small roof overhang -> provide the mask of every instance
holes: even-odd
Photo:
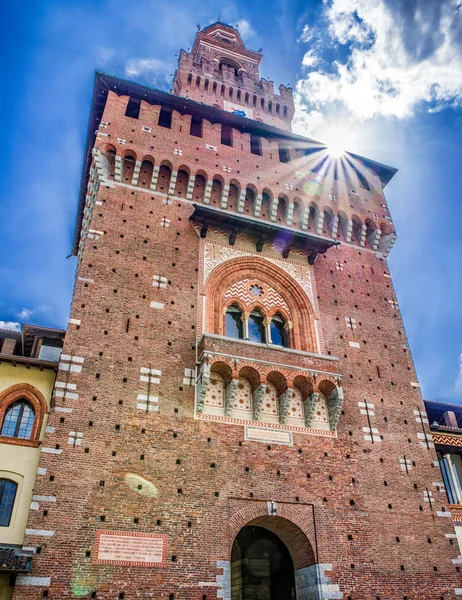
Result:
[[[307,253],[309,264],[313,264],[319,254],[323,254],[330,248],[340,243],[309,232],[299,231],[283,226],[251,217],[245,216],[200,204],[194,204],[194,211],[189,219],[200,226],[200,234],[202,238],[206,237],[209,227],[216,228],[228,234],[230,246],[234,244],[238,234],[245,235],[255,240],[257,252],[261,252],[264,243],[271,243],[276,242],[283,247],[283,257],[287,258],[291,249],[303,250]]]

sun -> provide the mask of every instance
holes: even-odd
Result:
[[[339,158],[345,153],[345,149],[341,143],[341,140],[338,140],[338,143],[335,141],[328,144],[327,147],[328,154],[333,158]]]
[[[321,132],[321,140],[326,146],[328,154],[333,158],[341,158],[346,152],[354,149],[358,141],[358,132],[351,124],[344,122],[337,122],[329,125]]]

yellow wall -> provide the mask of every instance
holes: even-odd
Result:
[[[9,527],[0,527],[0,544],[22,544],[27,523],[40,454],[41,447],[36,448],[0,443],[0,478],[7,478],[15,481],[18,485],[11,521]],[[0,392],[14,385],[26,383],[37,389],[45,398],[49,411],[51,396],[55,379],[55,371],[48,369],[40,370],[36,367],[27,368],[21,365],[14,366],[3,361],[0,365]],[[43,441],[48,416],[45,416],[40,437]],[[0,579],[0,600],[3,600],[2,589],[2,582]]]

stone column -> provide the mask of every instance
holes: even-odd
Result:
[[[168,195],[174,195],[176,184],[178,174],[178,170],[173,170],[171,174],[170,182],[168,191]]]
[[[213,181],[209,180],[210,181],[207,181],[205,188],[204,200],[204,204],[210,204],[211,190],[212,189]]]
[[[122,181],[123,164],[122,159],[119,155],[115,155],[115,173],[114,177],[115,181],[120,182]]]
[[[240,192],[238,200],[238,205],[237,209],[239,213],[243,213],[244,211],[246,195],[246,189],[244,189],[240,191]]]
[[[153,174],[151,180],[150,189],[151,191],[155,191],[156,189],[160,166],[154,166],[153,170]]]
[[[224,186],[222,190],[220,206],[223,209],[227,209],[228,205],[229,191],[230,186],[228,184],[224,185]]]
[[[138,160],[135,163],[135,165],[131,183],[132,186],[137,186],[142,162]]]
[[[194,190],[195,180],[195,175],[191,175],[189,179],[188,184],[186,198],[188,200],[192,200]]]
[[[257,194],[255,199],[254,216],[256,217],[260,217],[261,213],[262,198],[262,194]]]

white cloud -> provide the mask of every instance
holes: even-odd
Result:
[[[20,323],[12,321],[6,321],[0,320],[0,329],[3,329],[11,331],[15,331],[17,332],[21,330],[21,326]]]
[[[29,319],[35,311],[25,308],[24,308],[18,313],[17,314],[18,318],[22,321],[25,321]]]
[[[310,25],[305,24],[302,32],[298,39],[299,42],[304,42],[306,43],[310,41],[313,37],[313,32],[309,26]]]
[[[302,60],[302,66],[305,67],[311,67],[315,66],[318,62],[318,58],[314,49],[312,49],[305,53],[305,54]]]
[[[309,69],[316,64],[316,54],[320,59],[324,48],[334,48],[338,53],[338,59],[324,70],[310,71],[296,85],[296,98],[299,108],[308,105],[313,109],[324,111],[327,105],[343,104],[356,119],[368,119],[377,115],[401,118],[411,117],[422,103],[433,111],[445,106],[462,104],[462,13],[459,0],[421,0],[419,4],[388,0],[325,0],[324,14],[327,34],[323,40],[318,30],[316,42],[307,54],[304,64]],[[303,30],[302,39],[312,32]]]
[[[237,27],[241,36],[244,41],[248,41],[249,39],[256,38],[257,35],[251,24],[248,20],[244,19],[240,19],[236,24],[236,28]]]
[[[143,58],[141,59],[129,59],[125,64],[125,75],[129,77],[139,77],[150,78],[155,80],[157,75],[164,75],[171,67],[167,62],[153,58]]]

